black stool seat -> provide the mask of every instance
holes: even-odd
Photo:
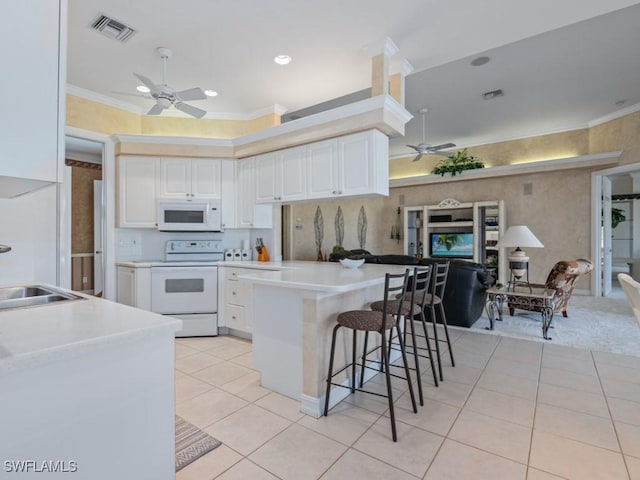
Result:
[[[395,318],[389,314],[383,315],[382,311],[353,310],[341,313],[337,317],[337,323],[342,326],[356,330],[367,331],[379,331],[383,328],[387,330],[391,329],[395,324]]]

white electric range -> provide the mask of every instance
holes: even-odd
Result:
[[[151,311],[180,318],[183,322],[183,329],[175,335],[181,337],[218,335],[217,313],[218,309],[218,275],[216,263],[224,259],[224,251],[221,242],[208,240],[169,240],[166,245],[164,262],[151,262]]]

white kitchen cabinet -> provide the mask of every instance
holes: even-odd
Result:
[[[237,227],[237,211],[236,166],[237,160],[223,159],[221,163],[221,224],[223,229]]]
[[[237,178],[237,194],[236,198],[237,202],[237,228],[272,228],[272,205],[257,205],[255,199],[255,157],[245,159],[239,160],[236,168]]]
[[[247,268],[228,267],[227,266],[218,268],[219,280],[219,302],[223,304],[219,306],[219,318],[220,326],[230,329],[230,333],[245,337],[250,337],[253,326],[253,306],[252,287],[251,283],[239,281],[238,276],[244,274],[248,274],[262,270]]]
[[[273,152],[255,157],[256,169],[256,203],[278,203],[291,201],[302,200],[306,198],[306,176],[305,147],[301,146]]]
[[[117,174],[118,180],[117,184],[118,192],[117,227],[122,228],[156,228],[156,205],[159,163],[159,159],[151,157],[119,156],[117,164]]]
[[[61,15],[61,0],[44,0],[36,2],[17,2],[3,8],[3,27],[0,31],[0,41],[4,47],[2,57],[3,74],[0,79],[0,88],[3,93],[3,113],[0,117],[0,133],[3,159],[0,163],[0,177],[5,177],[0,190],[0,197],[9,197],[35,189],[57,180],[59,145],[64,143],[64,120],[59,113],[64,111],[65,50],[59,51],[62,32],[66,31],[66,16]]]
[[[119,265],[117,268],[117,293],[116,302],[146,310],[151,310],[151,267],[132,267]]]
[[[311,199],[370,194],[388,195],[388,137],[377,130],[371,130],[307,145],[307,167],[309,175],[309,186],[307,198]]]
[[[167,198],[189,198],[193,197],[208,198],[221,198],[221,161],[217,159],[168,158],[164,157],[161,162],[159,196]]]

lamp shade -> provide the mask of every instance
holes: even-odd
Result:
[[[534,235],[527,226],[510,226],[497,243],[496,247],[545,247]]]

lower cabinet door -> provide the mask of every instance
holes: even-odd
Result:
[[[237,305],[231,304],[225,304],[225,325],[229,328],[245,332],[250,332],[246,324],[245,315],[245,307]]]

